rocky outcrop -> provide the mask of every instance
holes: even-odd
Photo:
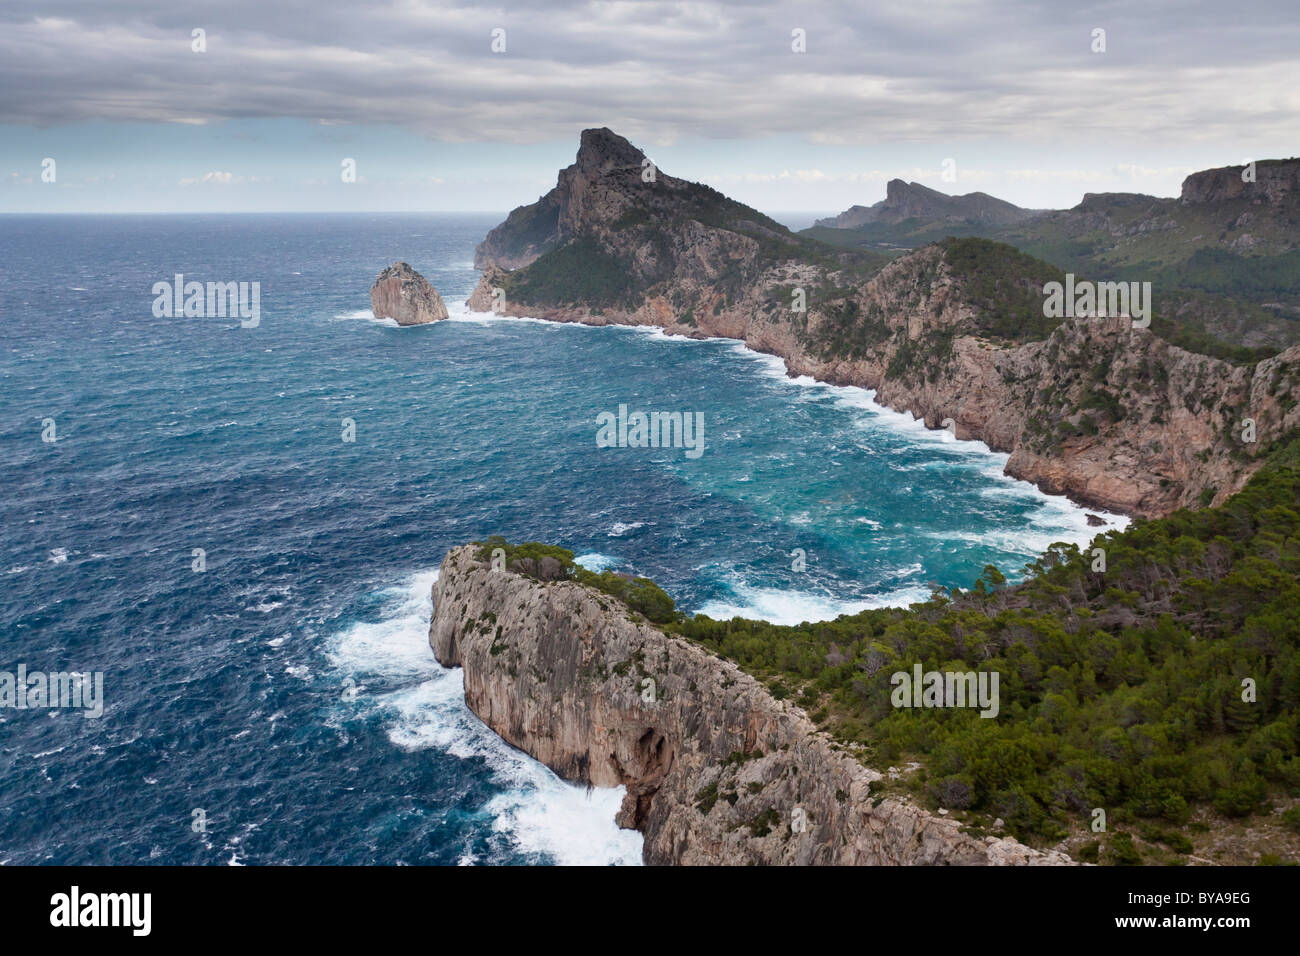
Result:
[[[448,311],[438,292],[425,278],[405,262],[397,262],[383,270],[377,278],[370,291],[372,311],[375,318],[392,318],[402,326],[424,324],[448,318]]]
[[[793,245],[794,237],[759,214],[703,188],[658,173],[655,184],[643,181],[641,153],[605,129],[585,133],[578,158],[540,204],[556,212],[555,242],[587,241],[636,279],[636,293],[622,301],[548,301],[540,295],[513,294],[532,270],[512,270],[490,258],[469,308],[598,325],[620,324],[660,326],[673,335],[730,337],[784,359],[790,374],[875,389],[877,401],[939,427],[949,419],[958,438],[984,440],[992,449],[1010,453],[1006,473],[1095,508],[1148,517],[1225,500],[1253,475],[1272,441],[1300,425],[1300,346],[1256,366],[1236,365],[1175,347],[1150,330],[1119,319],[1068,319],[1044,338],[1016,343],[981,333],[985,318],[1004,304],[986,301],[985,276],[954,264],[945,245],[921,247],[866,277],[849,260],[831,261]],[[518,250],[524,238],[510,226],[537,213],[516,211],[482,246]],[[806,313],[792,309],[795,288],[806,292]]]
[[[652,165],[644,154],[625,139],[607,128],[583,130],[575,163],[559,172],[556,186],[534,204],[515,209],[502,224],[491,230],[475,252],[475,268],[522,269],[544,254],[578,238],[619,234],[626,243],[636,243],[641,224],[670,220],[684,209],[708,210],[712,222],[726,221],[728,236],[746,250],[756,249],[755,243],[767,240],[799,241],[788,230],[758,212],[726,198],[714,189],[666,175]],[[630,264],[639,280],[662,277],[672,268],[678,253],[689,253],[688,248],[659,249],[637,243],[637,248],[625,250],[634,261]],[[683,226],[701,236],[716,231],[698,221]],[[699,260],[706,269],[711,263]]]
[[[883,775],[847,755],[790,702],[775,700],[761,683],[701,648],[651,627],[614,598],[571,581],[543,582],[509,570],[495,570],[468,545],[447,554],[434,589],[430,644],[443,666],[464,668],[465,702],[492,730],[566,779],[594,786],[627,788],[618,823],[643,832],[646,863],[700,865],[785,864],[910,865],[1069,864],[1069,858],[1056,851],[1040,852],[1008,838],[965,834],[958,822],[878,791]]]
[[[1086,194],[1079,205],[985,233],[1018,245],[1057,249],[1077,270],[1092,273],[1094,278],[1110,278],[1125,265],[1130,276],[1144,273],[1159,285],[1181,280],[1176,267],[1193,261],[1197,253],[1218,249],[1250,257],[1283,255],[1297,248],[1300,235],[1300,159],[1256,161],[1252,178],[1243,179],[1243,165],[1197,171],[1186,176],[1177,199],[1129,193]],[[1214,273],[1194,269],[1195,287],[1265,303],[1275,294],[1267,290],[1269,270],[1253,272],[1251,262],[1238,262],[1217,287]],[[1250,282],[1241,282],[1242,275],[1252,275],[1261,288],[1251,292]],[[1062,251],[1072,246],[1091,251],[1067,254]]]
[[[815,225],[833,228],[851,229],[870,223],[896,224],[909,219],[932,221],[967,222],[997,226],[1024,221],[1038,214],[1035,210],[1025,209],[982,192],[953,196],[921,185],[894,178],[887,183],[885,199],[871,206],[855,205],[837,216],[815,221]]]
[[[1294,204],[1300,196],[1300,159],[1285,160],[1262,160],[1255,164],[1253,182],[1249,177],[1243,178],[1246,166],[1233,166],[1201,171],[1187,176],[1182,185],[1180,199],[1183,204],[1211,203],[1242,199],[1255,203],[1281,204],[1289,200]]]

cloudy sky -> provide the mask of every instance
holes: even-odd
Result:
[[[650,2],[538,0],[497,5],[417,0],[5,0],[0,18],[0,212],[280,210],[503,210],[537,198],[572,159],[581,128],[608,125],[642,147],[670,174],[705,182],[766,211],[830,211],[879,200],[890,177],[918,181],[950,193],[983,190],[1030,207],[1070,207],[1089,191],[1137,191],[1174,196],[1187,171],[1300,153],[1300,12],[1297,0],[1236,0],[1231,4],[1185,0],[839,0],[835,2]],[[54,182],[41,181],[44,160],[54,159]],[[356,182],[343,182],[344,161],[355,161]],[[953,160],[956,182],[943,180],[944,160]]]

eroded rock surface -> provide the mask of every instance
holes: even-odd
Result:
[[[871,784],[883,776],[845,754],[792,703],[774,700],[763,685],[733,665],[638,619],[619,601],[573,582],[541,582],[509,570],[494,570],[468,545],[447,554],[434,588],[430,643],[443,666],[464,668],[466,704],[498,735],[570,780],[602,787],[624,785],[628,789],[618,821],[644,833],[644,859],[650,864],[725,865],[756,864],[944,865],[1069,864],[1069,858],[1055,851],[1040,852],[1010,839],[962,834],[960,824],[894,797],[872,795]]]
[[[372,310],[375,318],[392,318],[402,326],[424,324],[449,318],[445,304],[437,291],[424,277],[405,262],[397,262],[384,269],[377,278],[370,291]]]
[[[882,405],[911,413],[937,429],[950,419],[957,438],[983,440],[994,450],[1010,453],[1006,473],[1095,508],[1148,517],[1164,516],[1179,508],[1221,503],[1246,484],[1275,440],[1300,424],[1300,345],[1254,366],[1231,363],[1175,347],[1150,329],[1116,317],[1068,319],[1044,338],[1013,343],[978,334],[989,307],[979,274],[957,268],[943,245],[929,245],[903,255],[861,282],[841,260],[801,245],[783,226],[707,188],[656,171],[648,183],[644,155],[624,139],[604,129],[584,131],[577,160],[537,204],[518,209],[489,235],[475,257],[485,272],[467,304],[471,309],[581,323],[658,326],[675,335],[729,337],[783,358],[790,374],[873,389]],[[595,303],[538,281],[526,264],[553,250],[571,254],[574,249],[635,280],[621,300]],[[806,312],[791,309],[794,289],[806,292]],[[1269,182],[1289,180],[1271,168]]]

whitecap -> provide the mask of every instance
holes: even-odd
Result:
[[[763,620],[777,625],[795,625],[805,622],[827,621],[846,614],[854,614],[867,609],[887,607],[902,607],[929,599],[931,590],[921,585],[908,586],[880,595],[850,599],[837,598],[823,593],[754,586],[733,581],[728,588],[732,593],[728,599],[713,599],[699,608],[697,612],[717,620],[725,620],[735,617]]]
[[[395,319],[387,318],[379,318],[375,317],[371,309],[362,309],[337,314],[332,317],[336,321],[362,320],[377,324],[396,328],[400,326]]]
[[[575,557],[575,562],[590,571],[599,573],[617,564],[620,559],[597,552],[589,552]]]

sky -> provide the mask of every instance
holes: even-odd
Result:
[[[887,180],[900,177],[954,194],[980,190],[1031,208],[1073,207],[1086,192],[1142,192],[1172,197],[1189,171],[1300,153],[1300,1],[1238,0],[1230,5],[1196,0],[837,0],[833,2],[666,2],[611,0],[471,4],[428,0],[7,0],[0,8],[0,212],[401,211],[502,211],[537,199],[573,159],[581,128],[606,125],[638,145],[668,174],[707,183],[761,210],[833,212],[883,199]]]

